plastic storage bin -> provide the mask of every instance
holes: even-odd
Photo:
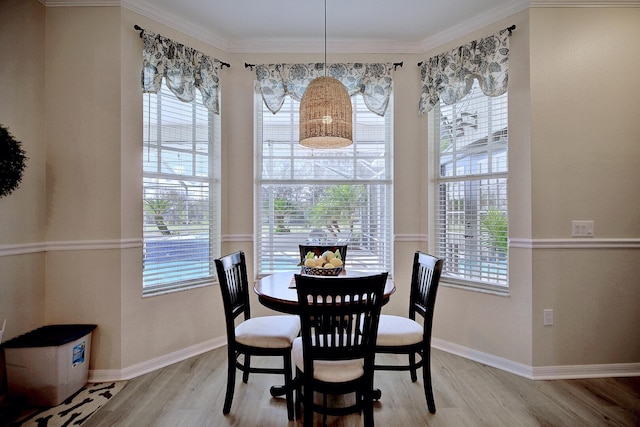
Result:
[[[31,405],[42,406],[56,406],[87,384],[92,332],[97,325],[77,324],[51,325],[42,327],[8,341],[3,344],[5,355],[8,391],[11,397],[26,397]]]

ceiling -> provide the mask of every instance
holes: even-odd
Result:
[[[326,11],[327,18],[326,27],[327,48],[332,52],[387,53],[403,52],[420,53],[530,7],[530,1],[524,0],[327,0]],[[325,0],[126,0],[121,3],[126,7],[214,46],[228,53],[253,52],[315,52],[324,50],[325,24]]]

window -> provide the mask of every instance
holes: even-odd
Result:
[[[219,116],[210,112],[203,106],[199,90],[194,102],[182,102],[163,85],[158,94],[144,94],[143,179],[143,207],[144,211],[143,238],[144,261],[143,270],[143,295],[150,295],[210,284],[216,280],[212,260],[219,251],[219,178],[218,153],[220,137]]]
[[[283,107],[274,115],[264,105],[261,96],[257,91],[255,98],[256,114],[256,154],[256,268],[259,275],[293,269],[299,264],[299,244],[321,243],[330,244],[347,243],[349,247],[345,266],[351,270],[392,271],[393,262],[392,255],[393,194],[392,175],[392,105],[382,118],[368,110],[360,95],[351,98],[353,103],[354,145],[338,149],[310,149],[299,145],[298,122],[299,102],[287,97]]]
[[[435,241],[438,256],[444,259],[443,277],[447,283],[500,292],[508,292],[508,211],[507,207],[508,143],[508,122],[507,93],[497,97],[486,97],[475,82],[470,93],[460,101],[451,105],[445,105],[441,102],[433,109],[434,145],[436,156],[436,189]]]

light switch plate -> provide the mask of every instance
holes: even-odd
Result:
[[[573,220],[572,223],[572,237],[594,237],[594,221],[586,220]]]

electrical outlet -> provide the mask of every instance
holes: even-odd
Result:
[[[549,326],[553,325],[554,322],[553,317],[553,309],[544,309],[544,312],[543,323],[545,326]]]
[[[594,237],[594,221],[573,220],[572,223],[572,237]]]

